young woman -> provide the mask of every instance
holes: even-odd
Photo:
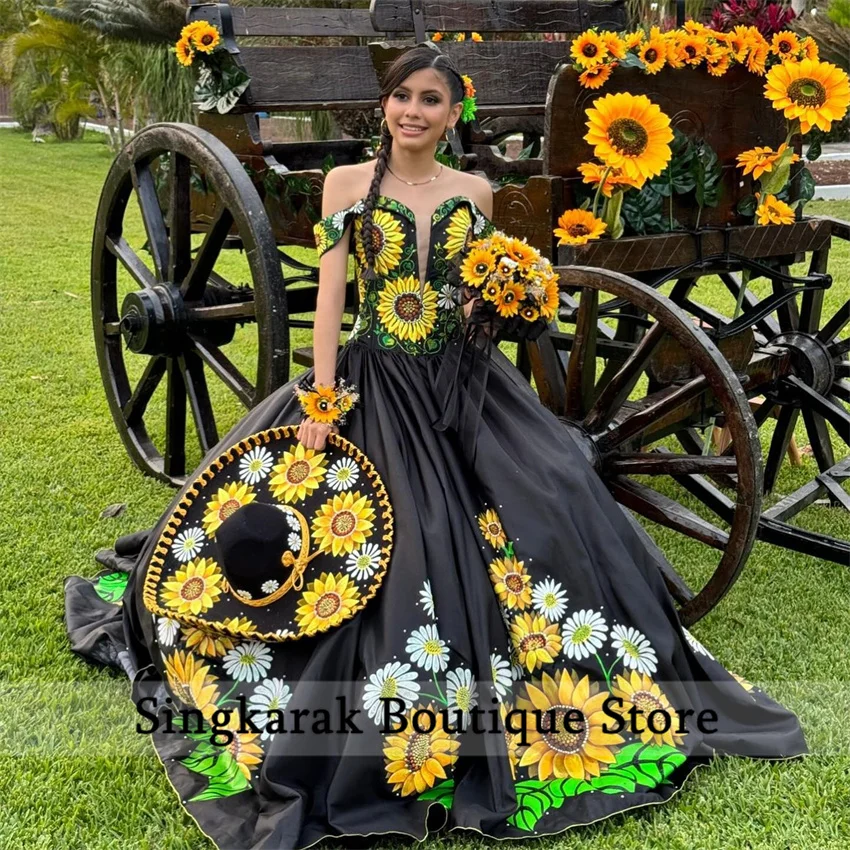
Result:
[[[497,348],[487,364],[486,391],[480,368],[459,369],[465,311],[454,300],[448,270],[468,238],[491,232],[492,192],[486,179],[450,170],[435,160],[436,144],[460,118],[465,82],[445,55],[422,45],[403,54],[387,71],[381,97],[384,119],[376,161],[333,169],[325,179],[322,221],[315,227],[321,266],[314,339],[315,363],[297,397],[291,382],[257,407],[205,459],[199,481],[183,490],[155,530],[119,541],[110,564],[131,571],[121,610],[100,601],[81,579],[68,584],[68,624],[76,651],[126,669],[134,678],[134,697],[192,707],[213,723],[217,707],[239,706],[224,751],[197,734],[176,735],[159,725],[152,738],[181,800],[205,833],[226,848],[305,848],[324,838],[400,834],[422,839],[433,829],[466,828],[496,839],[542,836],[672,797],[693,768],[717,752],[780,759],[807,752],[797,718],[747,682],[728,672],[680,624],[658,568],[659,553],[615,502],[566,431]],[[311,580],[295,577],[286,596],[263,569],[308,569],[297,557],[310,536],[294,508],[329,481],[339,502],[327,526],[314,519],[313,536],[330,559],[335,522],[342,561]],[[361,307],[347,344],[338,352],[349,246],[354,248]],[[342,428],[328,422],[321,392],[341,379],[358,395]],[[358,714],[332,733],[310,720],[294,731],[290,714],[335,708],[338,697]],[[271,473],[278,426],[298,426]],[[330,467],[324,457],[342,437],[356,450]],[[249,708],[266,709],[256,728],[236,728]],[[261,505],[267,485],[286,513]],[[272,709],[287,710],[287,724],[271,727]],[[368,486],[375,488],[374,510],[364,508]],[[343,504],[357,479],[359,500]],[[376,523],[385,537],[367,540]]]

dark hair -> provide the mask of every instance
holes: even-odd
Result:
[[[402,53],[389,66],[381,82],[380,99],[387,97],[413,73],[421,69],[431,68],[440,73],[449,90],[451,106],[463,101],[465,92],[462,77],[450,58],[430,44],[420,44]],[[373,280],[377,277],[374,269],[375,249],[372,237],[372,216],[375,204],[380,193],[379,188],[385,172],[392,145],[392,137],[386,123],[382,121],[380,142],[376,155],[376,164],[373,179],[364,202],[361,229],[361,243],[366,259],[366,269],[363,274],[364,279]]]

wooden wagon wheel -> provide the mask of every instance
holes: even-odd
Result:
[[[637,514],[723,552],[719,563],[701,589],[696,591],[677,573],[665,568],[664,577],[687,626],[710,611],[734,583],[754,543],[761,501],[761,458],[754,418],[735,372],[718,350],[682,309],[647,285],[621,274],[580,266],[556,267],[561,277],[562,298],[575,326],[575,333],[546,333],[528,347],[527,354],[541,401],[560,416],[618,501]],[[655,481],[718,474],[736,474],[734,506],[727,531],[709,522],[678,501],[632,476],[649,476]],[[659,441],[683,428],[683,423],[701,420],[714,411],[722,412],[734,437],[732,455],[720,458],[669,452]],[[647,395],[636,389],[656,349],[667,339],[672,339],[686,351],[690,368],[688,377]],[[598,317],[600,302],[606,296],[622,299],[654,322],[639,342],[622,342],[599,330]],[[604,370],[600,361],[615,359],[617,369]],[[565,369],[558,351],[569,350],[569,358]]]
[[[219,441],[219,433],[208,384],[208,374],[223,383],[247,409],[289,378],[289,329],[286,298],[276,243],[260,197],[238,159],[215,136],[188,124],[156,124],[143,129],[117,156],[108,174],[99,203],[92,250],[92,295],[94,330],[101,373],[113,418],[132,460],[145,473],[177,486],[184,482],[186,471],[187,407],[204,454]],[[257,323],[256,377],[251,381],[222,350],[233,339],[237,324]],[[244,250],[252,286],[236,286],[216,269],[226,246]],[[135,194],[147,239],[144,250],[134,248],[124,234],[129,204]],[[165,434],[157,441],[151,435],[149,404],[157,388],[165,380]],[[193,193],[199,180],[204,185],[207,220],[199,229]],[[128,371],[128,362],[136,356],[148,360],[134,386]],[[132,288],[119,304],[118,272],[129,274]],[[193,250],[192,233],[204,229],[203,241]]]

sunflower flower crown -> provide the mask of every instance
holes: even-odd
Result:
[[[304,415],[313,421],[340,426],[345,424],[349,412],[359,399],[359,395],[354,384],[348,384],[339,376],[333,386],[316,384],[303,380],[295,385],[293,392],[298,399]]]
[[[507,323],[506,329],[515,330],[525,337],[533,324],[540,330],[555,317],[558,303],[558,276],[553,270],[550,262],[525,241],[508,235],[500,231],[493,231],[488,237],[469,242],[460,256],[458,274],[461,281],[483,305],[472,312],[468,321],[473,324],[484,324],[496,320]]]

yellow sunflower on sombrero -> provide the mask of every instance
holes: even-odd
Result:
[[[426,283],[420,296],[420,284],[412,275],[386,282],[379,294],[377,309],[379,319],[389,333],[403,340],[418,341],[426,337],[432,330],[436,321],[438,296],[434,289]]]
[[[385,275],[397,267],[401,259],[404,240],[404,236],[401,225],[397,217],[384,209],[374,209],[372,215],[371,239],[374,252],[374,264],[375,272],[379,275]],[[366,257],[362,242],[362,230],[363,216],[358,216],[355,220],[355,243],[357,255],[360,263],[365,265]]]
[[[841,120],[850,104],[850,87],[846,73],[835,65],[805,58],[799,62],[786,62],[771,68],[766,77],[765,94],[775,109],[781,111],[789,120],[800,119],[800,133],[806,135],[814,126],[828,133],[834,121]]]
[[[224,578],[217,564],[212,559],[198,558],[177,571],[172,579],[164,583],[160,601],[168,608],[179,614],[191,613],[196,615],[210,609],[221,594],[225,585]]]
[[[273,468],[274,474],[270,481],[270,488],[275,497],[286,503],[298,502],[317,489],[325,477],[327,470],[325,454],[312,449],[307,449],[300,441],[293,451],[285,451],[280,460]]]
[[[672,154],[670,146],[673,136],[669,118],[646,96],[623,92],[606,95],[594,101],[593,105],[587,112],[589,130],[584,139],[594,147],[594,153],[605,165],[620,168],[625,175],[632,179],[648,179],[661,173],[669,162]]]
[[[332,499],[321,506],[312,523],[312,536],[321,551],[328,551],[336,556],[344,552],[347,556],[357,547],[365,543],[372,533],[375,511],[369,498],[358,491],[348,491],[343,494],[335,494]]]
[[[297,611],[297,623],[301,630],[308,635],[325,631],[347,619],[360,601],[361,595],[352,577],[338,574],[325,573],[309,584],[301,597],[301,603]]]
[[[544,672],[541,679],[524,684],[525,696],[518,696],[515,708],[540,712],[542,732],[537,731],[537,724],[531,724],[527,734],[528,747],[519,762],[519,767],[528,767],[530,776],[541,780],[570,778],[587,779],[597,776],[616,760],[616,747],[626,741],[621,735],[604,730],[611,728],[612,719],[602,709],[610,693],[602,689],[586,675],[580,678],[576,673],[565,670],[557,670],[553,677]],[[564,717],[575,708],[581,717],[579,722],[569,722],[570,729],[580,729],[575,732],[565,730]],[[554,729],[548,726],[551,716],[549,712],[554,712]],[[577,715],[571,714],[573,721]]]
[[[252,486],[239,482],[234,482],[230,484],[220,488],[215,496],[207,502],[206,511],[202,521],[207,535],[213,537],[216,531],[225,520],[241,507],[254,501],[255,497]]]
[[[437,781],[447,779],[446,768],[454,765],[457,760],[460,743],[444,729],[444,713],[436,711],[430,703],[426,709],[422,706],[411,707],[407,714],[404,730],[387,735],[383,750],[388,783],[403,796],[422,793],[434,786]],[[434,727],[428,732],[417,732],[413,724],[413,716],[416,711],[427,711],[429,717],[435,717]]]

